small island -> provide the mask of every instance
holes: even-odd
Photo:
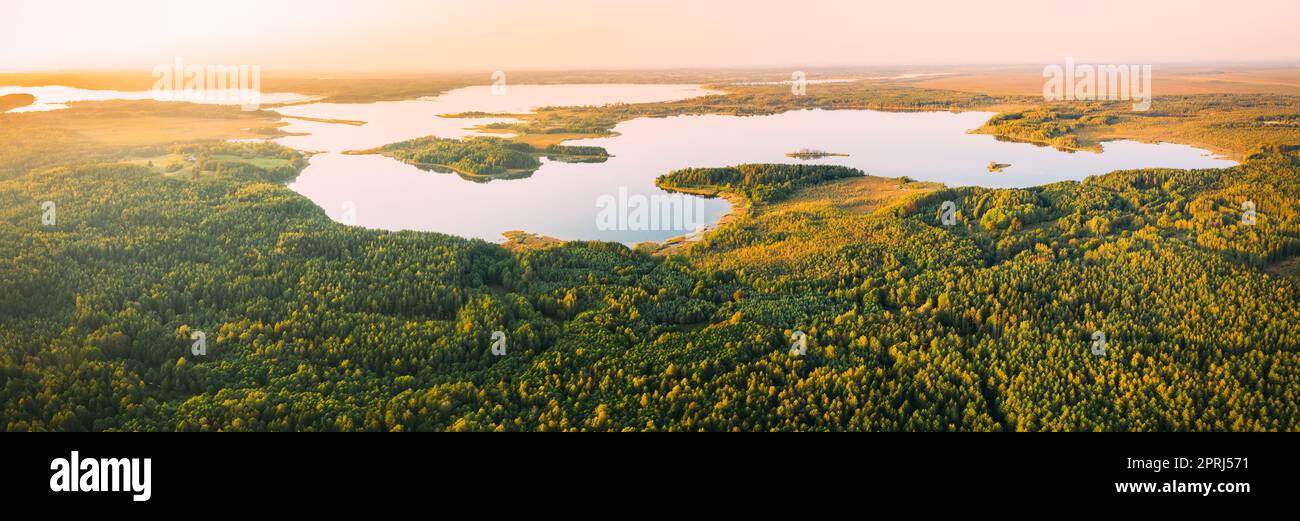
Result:
[[[529,144],[495,137],[472,137],[464,139],[448,139],[430,136],[387,145],[376,149],[348,152],[350,154],[381,154],[415,166],[422,169],[443,173],[453,172],[469,180],[478,181],[527,177],[541,167],[541,157],[560,162],[583,163],[603,162],[609,158],[608,152],[600,147],[551,145],[539,148]]]
[[[785,154],[788,157],[806,160],[816,159],[835,156],[844,157],[848,157],[848,154],[828,152],[814,149],[809,149],[805,148],[797,151]]]
[[[311,122],[333,124],[339,124],[355,126],[363,126],[368,123],[364,121],[340,119],[318,118],[298,116],[281,115],[282,118],[287,119],[293,119]]]
[[[1011,166],[1010,164],[1006,164],[994,162],[990,162],[987,167],[988,171],[991,173],[998,173]]]
[[[553,237],[517,230],[512,230],[501,233],[506,240],[502,245],[506,249],[517,252],[541,249],[562,245],[564,241]]]

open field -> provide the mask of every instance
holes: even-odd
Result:
[[[196,170],[201,160],[188,153],[181,151],[176,151],[158,155],[123,159],[122,163],[146,167],[161,175],[176,176],[211,175],[217,171],[211,168]],[[245,157],[236,155],[219,153],[202,158],[203,162],[213,162],[213,164],[232,163],[246,164],[260,169],[269,171],[281,168],[288,168],[292,166],[292,160],[284,157],[263,156]]]
[[[1172,96],[1206,94],[1279,94],[1300,95],[1300,68],[1292,66],[1261,67],[1230,66],[1219,68],[1153,65],[1152,92],[1157,96]],[[1044,80],[1041,68],[1012,67],[996,71],[968,70],[947,76],[915,80],[913,84],[919,87],[981,93],[1000,96],[1042,96]]]
[[[102,101],[74,103],[69,109],[0,115],[0,137],[7,145],[0,149],[0,177],[15,175],[40,166],[73,162],[92,162],[124,158],[134,150],[144,148],[168,148],[175,143],[281,136],[279,114],[266,111],[245,112],[236,107],[143,101]]]
[[[35,97],[29,94],[10,94],[8,95],[0,96],[0,113],[17,108],[26,106],[31,104],[35,101]]]
[[[1300,102],[1300,96],[1268,94],[1243,94],[1239,95],[1195,95],[1155,97],[1150,111],[1134,112],[1130,102],[1064,102],[1042,103],[1032,108],[1002,112],[976,131],[1006,138],[1054,146],[1064,149],[1099,149],[1105,140],[1130,139],[1141,141],[1182,143],[1205,148],[1219,154],[1241,160],[1263,147],[1288,147],[1300,144],[1300,125],[1296,121],[1296,107]]]

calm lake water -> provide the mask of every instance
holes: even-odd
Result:
[[[17,113],[57,110],[67,108],[67,103],[82,101],[126,100],[139,100],[154,99],[154,94],[150,91],[126,91],[83,89],[63,86],[42,86],[32,87],[0,86],[0,96],[23,93],[35,96],[36,100],[33,104],[7,111]],[[297,102],[311,100],[308,96],[290,93],[262,93],[261,104]],[[232,100],[248,98],[235,95],[240,91],[229,89],[225,98]],[[200,103],[225,104],[239,104],[235,101],[200,101]],[[219,99],[221,94],[213,94],[215,99]],[[223,89],[214,89],[213,92],[218,93]]]
[[[362,126],[292,120],[284,131],[311,135],[287,137],[276,140],[281,144],[303,150],[337,152],[373,148],[400,141],[431,135],[447,138],[455,138],[478,134],[467,128],[488,123],[515,121],[509,118],[449,118],[441,116],[475,111],[496,114],[526,114],[541,106],[599,106],[616,103],[645,103],[686,99],[712,93],[694,85],[647,85],[593,84],[588,85],[512,85],[507,87],[503,94],[494,94],[490,87],[470,87],[453,90],[441,96],[416,100],[362,104],[315,103],[275,109],[284,115],[334,120],[365,121]]]
[[[614,156],[604,163],[575,164],[547,161],[531,178],[473,183],[454,174],[431,173],[381,156],[345,155],[344,151],[367,149],[427,135],[458,138],[477,134],[467,128],[511,118],[448,118],[443,115],[474,111],[517,115],[539,107],[641,103],[685,99],[712,93],[695,85],[509,85],[503,94],[485,86],[456,89],[441,96],[417,100],[363,104],[312,103],[275,109],[288,116],[363,121],[360,126],[289,119],[285,131],[306,134],[277,139],[284,145],[315,153],[305,171],[289,187],[315,201],[334,219],[376,229],[433,231],[500,242],[503,230],[524,230],[569,240],[594,239],[627,243],[659,241],[695,231],[694,221],[648,229],[602,227],[600,201],[670,196],[653,185],[654,178],[675,169],[767,162],[845,165],[876,175],[942,182],[950,186],[1027,187],[1123,169],[1157,167],[1186,168],[1228,167],[1236,164],[1189,145],[1107,142],[1102,153],[1084,152],[1070,153],[1024,143],[1001,142],[990,136],[967,133],[983,124],[993,113],[838,111],[802,110],[767,116],[686,116],[636,119],[616,126],[616,137],[571,141],[566,144],[603,146]],[[36,95],[37,104],[16,110],[57,110],[76,100],[151,99],[151,93],[48,87],[0,87],[0,95],[23,92]],[[713,224],[731,208],[724,200],[675,195],[675,201],[695,211],[696,223]],[[805,148],[849,155],[803,161],[784,155]],[[263,104],[304,100],[300,94],[263,94]],[[997,174],[986,171],[990,161],[1012,165]]]
[[[500,119],[451,119],[438,115],[463,112],[520,113],[536,107],[682,99],[707,93],[691,86],[641,85],[559,85],[555,86],[511,86],[505,96],[494,96],[488,87],[471,87],[426,100],[365,104],[312,104],[281,109],[287,115],[368,121],[362,126],[293,121],[285,130],[312,134],[278,140],[298,149],[322,151],[290,187],[315,201],[336,221],[354,216],[356,225],[389,230],[424,230],[499,241],[503,231],[518,229],[565,239],[595,239],[621,242],[660,241],[692,231],[688,229],[608,230],[598,224],[601,197],[618,197],[621,190],[630,195],[668,195],[653,185],[654,178],[676,168],[715,167],[758,162],[833,164],[859,168],[872,175],[942,182],[950,186],[1027,187],[1122,169],[1154,167],[1191,168],[1224,167],[1236,164],[1188,145],[1106,142],[1103,153],[1083,152],[1069,153],[1030,144],[999,141],[990,136],[967,133],[983,124],[993,113],[838,111],[805,110],[766,116],[686,116],[636,119],[616,126],[616,137],[571,141],[565,144],[604,146],[613,156],[606,163],[574,164],[547,161],[531,178],[474,183],[455,175],[424,171],[381,156],[342,155],[341,151],[371,148],[419,136],[462,137],[474,134],[467,127]],[[690,198],[708,223],[713,223],[730,209],[725,200]],[[804,161],[784,156],[805,147],[849,155]],[[986,171],[990,161],[1012,165],[998,174]]]
[[[284,115],[368,122],[361,126],[293,120],[283,130],[311,134],[281,138],[277,142],[298,149],[325,152],[312,157],[309,167],[288,186],[319,204],[332,218],[375,229],[435,231],[499,242],[503,231],[522,230],[565,239],[600,239],[629,243],[662,240],[695,231],[693,226],[660,226],[656,229],[601,230],[596,221],[598,199],[603,196],[636,195],[669,195],[653,185],[655,165],[630,165],[615,158],[604,164],[573,164],[548,161],[530,178],[472,183],[456,175],[425,171],[382,156],[345,155],[340,152],[372,148],[421,136],[462,137],[478,134],[469,127],[510,118],[448,118],[440,116],[472,111],[491,113],[525,113],[542,106],[576,106],[680,100],[711,93],[690,85],[603,85],[509,86],[504,95],[495,95],[489,87],[465,87],[431,99],[365,104],[310,104],[279,109]],[[731,208],[724,200],[677,195],[672,202],[688,206],[702,224],[714,223]]]

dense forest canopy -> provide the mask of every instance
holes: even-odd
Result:
[[[756,203],[770,202],[786,196],[798,188],[831,180],[864,175],[860,170],[841,166],[817,165],[750,164],[721,168],[696,168],[673,171],[656,179],[657,185],[667,188],[716,188],[720,190],[745,196],[749,200]]]
[[[1027,189],[946,188],[864,176],[852,168],[749,164],[669,173],[659,181],[668,188],[709,186],[751,198],[753,211],[691,246],[683,255],[651,256],[614,243],[575,242],[511,251],[490,243],[433,233],[389,232],[343,226],[282,184],[306,163],[299,153],[268,144],[78,144],[70,125],[56,148],[42,148],[43,135],[6,134],[22,152],[2,154],[0,165],[0,425],[9,430],[1295,430],[1300,426],[1300,298],[1295,257],[1300,247],[1300,158],[1287,146],[1261,147],[1236,168],[1210,170],[1135,170]],[[427,137],[387,150],[412,160],[463,161],[509,169],[544,151],[498,139],[447,143]],[[167,175],[139,160],[163,154],[192,158],[192,175]],[[509,338],[505,357],[489,350],[496,330]],[[794,332],[806,333],[806,354],[790,353]],[[1107,338],[1104,356],[1093,353],[1096,331]],[[1254,204],[1255,220],[1243,221],[1244,201]],[[708,101],[737,108],[753,100]],[[881,99],[911,99],[891,89]],[[952,225],[943,220],[945,208],[956,209]]]
[[[608,153],[602,147],[551,145],[539,148],[528,143],[492,137],[479,137],[463,139],[450,139],[429,136],[383,146],[367,153],[380,153],[419,167],[434,169],[449,169],[466,176],[499,177],[505,175],[529,175],[542,166],[539,157],[568,162],[601,162],[608,158]]]

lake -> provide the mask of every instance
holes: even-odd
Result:
[[[428,172],[382,156],[343,155],[341,151],[371,148],[420,136],[461,137],[475,134],[467,127],[505,119],[452,119],[438,115],[463,112],[521,113],[537,107],[674,100],[708,93],[696,87],[673,85],[555,85],[551,86],[511,86],[505,96],[493,96],[489,87],[470,87],[425,100],[364,104],[310,104],[279,109],[287,115],[366,121],[366,126],[294,121],[284,130],[312,134],[278,139],[282,145],[321,152],[289,187],[315,201],[333,218],[366,227],[393,230],[423,230],[500,241],[503,230],[523,230],[568,240],[591,239],[623,242],[660,241],[692,231],[689,226],[669,229],[603,229],[598,220],[601,198],[668,195],[652,183],[657,176],[682,167],[714,167],[763,162],[834,164],[859,168],[872,175],[942,182],[950,186],[1027,187],[1124,169],[1156,167],[1187,168],[1227,167],[1236,164],[1191,146],[1118,141],[1105,143],[1104,152],[1066,152],[1031,144],[1000,141],[991,136],[971,134],[994,114],[986,112],[906,112],[801,110],[766,116],[684,116],[630,120],[617,126],[615,137],[570,141],[565,144],[604,146],[613,157],[603,163],[572,164],[548,161],[530,178],[473,183],[454,174]],[[706,223],[713,223],[730,209],[725,200],[687,197]],[[849,155],[803,161],[784,155],[805,148]],[[986,170],[990,161],[1011,165],[997,174]]]
[[[53,85],[31,87],[9,86],[0,86],[0,96],[23,93],[33,95],[36,99],[33,104],[13,109],[7,112],[20,113],[66,109],[69,103],[82,101],[131,100],[143,100],[154,99],[155,95],[152,91],[126,91],[91,89],[85,89]],[[310,101],[312,97],[291,93],[265,93],[261,95],[261,104],[284,103]],[[241,91],[234,89],[211,89],[214,101],[199,100],[199,103],[236,105],[237,101],[215,101],[228,99],[234,100],[247,98],[235,95]]]
[[[497,114],[523,114],[539,107],[659,102],[684,99],[713,93],[695,85],[508,85],[503,93],[486,86],[456,89],[439,96],[415,100],[358,104],[311,103],[274,109],[288,116],[366,122],[356,125],[289,119],[284,131],[304,134],[276,139],[283,145],[314,153],[309,165],[289,187],[314,201],[336,220],[376,229],[433,231],[500,242],[504,231],[523,230],[568,240],[589,239],[622,242],[662,241],[714,223],[731,209],[725,200],[669,194],[653,185],[656,177],[675,169],[770,162],[843,165],[858,168],[872,175],[941,182],[950,186],[1028,187],[1124,169],[1160,167],[1179,168],[1229,167],[1236,164],[1191,146],[1118,141],[1105,143],[1103,152],[1068,152],[968,133],[992,117],[992,113],[841,111],[803,110],[765,116],[685,116],[637,119],[618,124],[613,137],[570,141],[565,144],[604,146],[612,156],[607,162],[574,164],[544,160],[539,171],[524,179],[471,182],[456,175],[422,170],[382,156],[342,154],[429,135],[455,139],[478,134],[468,128],[487,123],[514,121],[506,117],[463,119],[442,116],[473,111]],[[620,210],[638,196],[645,201],[667,200],[685,206],[694,218],[658,227],[604,226],[599,218],[614,198]],[[151,99],[151,93],[47,87],[0,87],[0,95],[21,92],[37,95],[37,104],[15,110],[57,110],[76,100]],[[802,161],[785,155],[806,148],[844,155]],[[300,94],[263,94],[263,104],[304,100]],[[990,162],[1011,165],[996,174],[986,170]]]
[[[277,108],[278,112],[290,116],[335,120],[365,121],[365,125],[359,126],[288,119],[290,125],[283,128],[286,132],[310,134],[277,139],[280,144],[303,150],[338,152],[373,148],[392,143],[430,135],[448,138],[456,138],[479,134],[467,128],[488,123],[516,121],[510,118],[449,118],[441,116],[475,111],[496,114],[523,114],[545,106],[598,106],[616,103],[645,103],[686,99],[713,93],[700,87],[689,85],[654,85],[592,84],[584,85],[510,85],[499,95],[489,87],[483,86],[455,89],[440,96],[415,100],[354,104],[316,103]]]

